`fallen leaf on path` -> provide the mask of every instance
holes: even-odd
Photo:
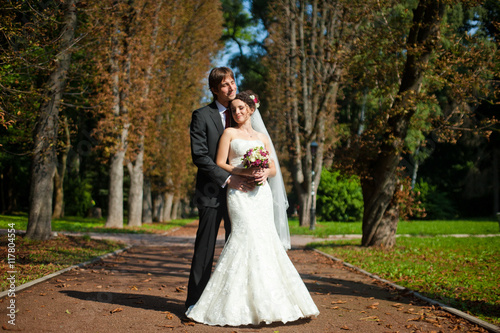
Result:
[[[110,311],[110,313],[113,313],[111,314],[123,311],[123,309],[121,308],[117,308],[115,309]]]
[[[342,300],[338,300],[336,301],[332,301],[331,304],[344,304],[347,302]]]
[[[175,326],[169,325],[154,325],[158,327],[171,328],[175,328]]]
[[[404,305],[400,303],[395,303],[397,304],[393,304],[390,306],[397,307],[401,307]]]
[[[173,314],[167,311],[163,312],[166,314],[165,318],[169,320],[172,320],[174,318]]]
[[[182,286],[183,287],[176,287],[176,292],[185,292],[186,287]]]
[[[349,330],[351,329],[347,326],[345,325],[340,328],[343,330]]]
[[[378,309],[379,302],[377,302],[373,304],[366,307],[366,308],[371,309]]]
[[[368,317],[360,318],[359,320],[375,321],[377,321],[377,322],[381,320],[376,316],[370,316]]]
[[[138,289],[134,284],[133,286],[129,286],[130,289],[133,290],[138,290]]]
[[[12,331],[21,331],[21,329],[19,328],[6,326],[6,324],[3,324],[2,327],[3,330]]]
[[[72,313],[67,309],[65,312],[65,313],[70,314]]]

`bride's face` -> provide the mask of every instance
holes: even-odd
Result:
[[[231,109],[233,117],[234,120],[239,124],[245,123],[251,116],[253,112],[253,110],[244,102],[238,99],[236,99],[232,101],[231,105]]]

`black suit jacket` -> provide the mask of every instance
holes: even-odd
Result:
[[[225,130],[215,101],[210,104],[192,112],[192,119],[190,127],[191,147],[192,160],[198,169],[196,182],[195,203],[198,207],[218,207],[220,203],[225,201],[225,190],[222,186],[229,176],[228,172],[216,165],[217,150],[220,137]]]

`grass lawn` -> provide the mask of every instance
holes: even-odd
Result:
[[[311,246],[397,284],[411,289],[431,298],[456,308],[494,324],[500,324],[500,285],[499,281],[500,261],[498,256],[500,252],[500,237],[479,238],[475,237],[465,238],[437,237],[428,238],[408,237],[398,238],[395,248],[391,250],[360,247],[360,240],[327,242],[310,244]]]
[[[81,232],[114,233],[162,233],[168,230],[182,226],[193,221],[193,219],[184,219],[174,220],[169,222],[159,223],[144,224],[140,227],[129,227],[125,224],[123,229],[113,228],[105,228],[105,218],[100,219],[76,217],[65,217],[61,219],[56,219],[52,221],[52,231],[58,231]],[[28,214],[20,214],[18,215],[0,215],[0,229],[8,229],[10,223],[15,223],[15,230],[26,230],[28,221]]]
[[[12,270],[17,271],[16,276],[16,286],[29,282],[70,266],[84,262],[96,257],[116,250],[125,247],[125,245],[117,242],[105,240],[92,240],[89,236],[75,237],[60,235],[59,237],[45,241],[35,241],[29,240],[17,235],[14,241],[15,247],[15,254],[14,269],[10,268],[8,264],[8,240],[7,235],[0,235],[0,255],[2,259],[0,262],[0,269],[3,273],[0,282],[0,290],[4,290],[8,289],[7,271]]]
[[[438,220],[434,221],[400,221],[398,224],[397,234],[406,234],[416,236],[431,236],[453,234],[500,234],[499,222],[492,220],[448,220],[442,221]],[[314,231],[309,230],[309,226],[300,227],[298,219],[289,219],[290,234],[297,234],[314,235],[318,237],[327,237],[331,235],[362,234],[362,226],[361,222],[318,222]]]

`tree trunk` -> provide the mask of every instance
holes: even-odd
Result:
[[[125,151],[122,150],[115,153],[111,158],[109,174],[110,179],[109,183],[108,214],[105,226],[109,228],[123,228],[123,182],[124,170],[123,165],[124,161]]]
[[[143,196],[142,215],[143,223],[150,224],[152,223],[153,219],[152,195],[151,190],[151,181],[147,176],[144,180],[143,192]]]
[[[313,185],[315,193],[320,182],[325,138],[325,118],[333,115],[335,108],[331,101],[336,99],[342,72],[342,60],[335,58],[327,45],[333,45],[335,41],[337,28],[328,19],[338,15],[339,9],[327,2],[315,1],[288,1],[283,4],[285,23],[285,44],[287,48],[286,61],[286,107],[289,111],[287,118],[287,140],[292,168],[291,172],[299,202],[299,220],[301,226],[307,226],[315,223],[315,217],[311,213],[311,208],[315,211],[316,196],[312,199]],[[313,141],[317,141],[318,147],[317,151],[313,153],[310,146]],[[344,44],[347,50],[352,41],[347,40]],[[342,20],[332,20],[338,23]]]
[[[171,219],[174,220],[179,218],[179,214],[181,207],[181,201],[179,197],[176,197],[174,201],[172,212]]]
[[[304,192],[298,195],[298,202],[299,208],[298,212],[299,216],[300,226],[308,226],[309,220],[310,222],[310,216],[311,198],[309,194],[309,193],[304,191]]]
[[[64,29],[62,36],[61,50],[55,60],[55,68],[49,79],[47,86],[47,100],[42,104],[38,121],[35,132],[31,172],[30,200],[29,215],[26,237],[39,240],[45,240],[51,237],[52,202],[53,194],[54,175],[56,171],[57,158],[55,148],[57,144],[58,124],[58,115],[62,94],[66,84],[67,75],[70,65],[74,35],[77,23],[76,6],[77,0],[65,0],[66,7]]]
[[[122,41],[124,45],[123,55],[120,46],[120,39],[125,37],[119,32],[118,23],[114,23],[116,25],[112,28],[110,66],[112,82],[113,103],[112,107],[113,113],[116,119],[121,119],[121,127],[120,131],[117,135],[117,140],[114,151],[110,159],[110,174],[108,210],[108,216],[105,226],[113,228],[123,228],[123,191],[124,161],[128,145],[128,138],[130,123],[127,103],[130,85],[130,76],[131,52],[129,43]],[[128,38],[128,29],[130,29],[130,24],[126,24],[125,34]],[[120,71],[123,70],[124,79],[120,80]]]
[[[500,173],[499,166],[499,151],[495,149],[493,151],[493,193],[494,191],[493,200],[493,216],[494,216],[499,213],[500,213],[500,207],[499,209],[500,203],[500,192],[499,171]],[[500,224],[500,220],[499,218],[499,222]]]
[[[445,5],[441,2],[434,0],[421,0],[413,13],[413,21],[407,41],[407,57],[398,94],[393,103],[391,115],[387,121],[387,129],[381,141],[380,153],[368,170],[370,176],[362,181],[362,185],[364,200],[364,206],[362,246],[383,246],[389,248],[395,246],[397,225],[399,218],[399,205],[396,200],[397,188],[398,183],[396,171],[400,161],[400,155],[403,148],[410,121],[415,112],[416,98],[420,90],[424,76],[425,70],[432,52],[435,48],[436,41],[439,37],[440,20],[444,12]]]
[[[163,213],[162,222],[166,222],[171,220],[172,218],[172,212],[174,195],[173,192],[167,191],[163,193],[163,202],[164,206]]]
[[[420,149],[418,146],[414,154],[413,155],[413,159],[414,163],[412,172],[411,183],[411,188],[414,189],[415,187],[418,175],[419,163],[419,156],[418,156]]]
[[[154,195],[153,208],[153,220],[157,222],[163,222],[163,211],[164,209],[163,198],[162,194],[159,192]]]
[[[399,217],[398,208],[393,201],[397,183],[396,169],[399,161],[399,156],[393,154],[379,159],[379,165],[375,167],[371,180],[367,179],[362,179],[362,187],[364,203],[364,211],[362,229],[362,246],[381,246],[389,248],[395,245],[395,234]]]
[[[136,226],[138,227],[142,225],[142,217],[143,195],[143,181],[144,177],[143,170],[144,144],[144,136],[141,136],[140,141],[139,147],[140,151],[136,158],[135,163],[130,162],[127,164],[130,177],[130,189],[128,201],[129,206],[128,217],[128,226]]]
[[[127,164],[131,180],[129,197],[128,200],[129,213],[128,226],[141,226],[142,222],[144,173],[143,166],[144,162],[145,138],[143,133],[147,130],[147,121],[148,117],[143,114],[148,108],[147,102],[149,98],[150,87],[152,76],[152,72],[155,60],[157,37],[159,33],[159,15],[163,1],[157,1],[153,17],[153,27],[151,37],[151,42],[149,50],[149,59],[146,67],[144,81],[144,90],[142,98],[144,102],[143,110],[140,114],[137,124],[141,124],[135,129],[140,132],[137,149],[138,153],[134,161]]]
[[[7,205],[6,204],[4,189],[5,187],[4,173],[2,171],[0,174],[0,188],[1,206],[0,213],[3,214],[5,214]]]
[[[61,160],[54,177],[55,195],[55,200],[53,214],[53,218],[57,219],[64,216],[64,189],[63,187],[67,164],[67,160],[68,156],[71,146],[69,126],[66,118],[64,117],[63,121],[64,127],[65,137],[66,141],[65,146],[61,154]]]
[[[14,189],[13,185],[14,185],[12,181],[8,181],[7,199],[8,197],[7,213],[11,213],[17,209],[17,202],[16,197],[14,194]],[[14,169],[13,165],[10,165],[7,172],[7,179],[9,180],[13,180],[14,178]]]

